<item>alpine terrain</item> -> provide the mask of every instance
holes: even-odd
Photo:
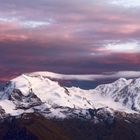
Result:
[[[24,74],[8,82],[5,87],[1,90],[0,95],[0,140],[139,140],[140,138],[140,78],[127,80],[123,78],[121,78],[116,81],[112,83],[100,85],[95,88],[96,89],[85,90],[75,87],[64,87],[59,84],[55,79],[60,78],[58,74],[47,72],[36,72],[34,73],[30,73]]]

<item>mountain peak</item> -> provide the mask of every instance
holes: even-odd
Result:
[[[126,82],[128,80],[124,78],[120,78],[116,81],[121,81]]]

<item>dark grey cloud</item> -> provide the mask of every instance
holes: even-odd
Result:
[[[140,35],[140,18],[139,16],[140,8],[136,7],[124,7],[120,5],[116,5],[110,4],[111,0],[107,1],[99,0],[73,0],[69,1],[63,0],[26,0],[22,1],[16,0],[0,0],[0,67],[1,69],[0,76],[4,77],[9,73],[12,75],[18,75],[19,73],[33,71],[46,70],[63,73],[101,73],[105,71],[134,70],[139,70],[140,54],[134,50],[135,53],[130,53],[124,52],[116,53],[108,51],[104,46],[109,43],[119,42],[123,43],[135,41],[139,43]]]

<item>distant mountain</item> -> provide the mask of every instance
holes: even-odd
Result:
[[[79,140],[84,139],[91,140],[113,140],[117,139],[124,140],[134,139],[138,140],[140,137],[140,79],[133,79],[127,80],[123,78],[119,79],[113,83],[100,85],[96,89],[84,90],[79,88],[73,87],[66,87],[60,86],[58,82],[50,80],[49,76],[39,73],[32,73],[28,74],[24,74],[10,81],[3,89],[0,93],[0,121],[5,127],[0,127],[0,138],[7,140],[15,140],[14,137],[16,135],[23,135],[28,137],[23,137],[24,139],[35,140],[37,139],[42,140],[46,140],[49,136],[49,140],[54,139],[72,139]],[[17,137],[18,140],[23,139],[18,137]],[[61,131],[61,135],[57,132]],[[17,127],[18,129],[14,129]],[[60,129],[57,131],[55,130]]]

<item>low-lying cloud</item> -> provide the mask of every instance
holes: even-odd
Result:
[[[133,78],[140,77],[140,71],[119,71],[117,72],[113,72],[101,74],[91,74],[85,75],[87,74],[79,75],[75,75],[61,74],[49,72],[35,72],[28,75],[33,76],[39,76],[46,77],[54,79],[69,80],[76,80],[91,81],[97,81],[105,79],[107,80],[110,79],[127,78]]]

